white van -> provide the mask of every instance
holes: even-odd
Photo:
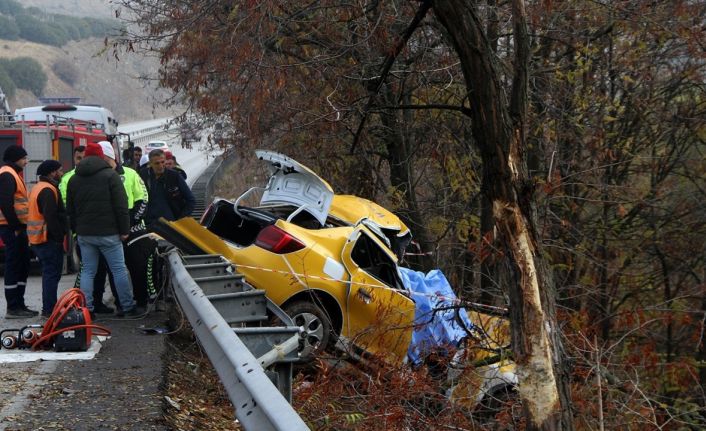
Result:
[[[98,105],[82,105],[59,102],[60,103],[50,103],[42,106],[38,106],[16,109],[14,115],[15,121],[20,122],[40,122],[59,123],[63,119],[72,119],[86,122],[97,128],[103,129],[107,135],[115,136],[118,132],[117,128],[118,122],[112,112],[106,108]]]

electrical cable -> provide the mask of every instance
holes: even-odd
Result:
[[[32,350],[36,350],[51,342],[56,336],[64,332],[85,329],[87,332],[87,337],[89,344],[94,331],[98,331],[96,335],[103,335],[107,336],[111,335],[111,330],[103,326],[93,324],[90,313],[86,307],[86,301],[84,293],[79,288],[72,288],[62,293],[58,301],[51,314],[44,325],[41,336],[32,343]],[[62,328],[57,328],[71,310],[77,310],[83,314],[85,323]]]

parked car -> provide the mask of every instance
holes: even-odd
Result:
[[[368,200],[355,196],[335,195],[331,186],[308,168],[281,154],[267,151],[257,151],[258,158],[268,163],[271,173],[266,187],[253,187],[234,201],[216,198],[206,211],[200,224],[190,217],[171,222],[162,219],[155,229],[163,237],[189,254],[222,254],[256,288],[265,290],[269,298],[291,316],[296,324],[305,328],[306,334],[304,354],[333,345],[357,359],[376,354],[393,364],[405,364],[414,326],[415,301],[401,279],[398,262],[411,238],[411,232],[400,219],[388,210]],[[457,400],[475,399],[479,390],[495,390],[503,378],[510,386],[514,382],[506,377],[514,374],[514,364],[500,353],[509,339],[506,320],[471,312],[472,322],[477,323],[474,334],[474,346],[464,349],[460,359],[484,363],[473,374],[486,377],[471,379],[462,371],[454,372],[452,385],[462,381],[465,389],[452,390],[450,394]],[[247,206],[243,203],[254,197],[256,192],[261,193],[258,205]]]
[[[167,143],[164,141],[158,140],[154,140],[156,141],[150,141],[145,147],[145,153],[148,154],[153,150],[159,149],[163,151],[169,151],[169,147]]]

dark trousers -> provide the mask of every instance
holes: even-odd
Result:
[[[154,239],[148,238],[142,238],[132,243],[125,250],[126,264],[131,275],[134,297],[138,306],[146,306],[150,296],[154,295],[153,266],[157,243]]]
[[[94,307],[99,303],[103,303],[103,296],[105,291],[106,277],[107,274],[112,295],[115,300],[116,307],[120,309],[120,302],[116,299],[119,298],[114,281],[113,276],[108,267],[105,257],[102,254],[100,255],[93,286],[93,303]]]
[[[0,227],[0,236],[5,246],[5,258],[4,281],[5,296],[8,310],[16,310],[25,308],[24,297],[29,270],[30,259],[28,241],[26,230],[22,229],[20,233],[16,235],[14,229],[10,228],[5,224]]]
[[[125,242],[123,245],[125,256],[125,262],[129,272],[133,288],[133,293],[135,301],[138,306],[146,306],[150,297],[155,295],[155,284],[153,276],[155,270],[153,266],[155,261],[155,255],[157,246],[157,242],[153,239],[149,238],[142,238],[128,247]],[[93,285],[93,304],[102,303],[102,299],[105,291],[105,280],[107,275],[112,294],[114,298],[118,298],[118,296],[112,274],[111,274],[104,257],[101,255],[99,261]],[[116,307],[120,308],[119,301],[115,300]]]
[[[39,259],[42,267],[42,314],[50,314],[53,310],[57,301],[57,297],[58,285],[62,274],[64,253],[63,244],[53,241],[49,241],[45,243],[30,246]]]

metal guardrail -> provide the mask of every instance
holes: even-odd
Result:
[[[176,249],[168,253],[171,278],[178,302],[192,326],[193,330],[217,372],[235,409],[235,415],[246,430],[310,430],[288,402],[286,396],[291,397],[291,363],[296,361],[301,333],[298,327],[265,328],[251,327],[234,328],[230,325],[251,321],[262,320],[268,310],[290,326],[292,320],[264,296],[264,291],[253,289],[243,281],[242,276],[232,273],[230,264],[222,256],[181,256]],[[280,368],[273,373],[263,369],[280,363]]]
[[[126,133],[130,135],[130,139],[135,145],[142,146],[153,140],[167,140],[179,135],[178,127],[172,122],[170,117],[153,120],[131,123],[122,124],[118,126],[118,131],[122,133]]]
[[[224,163],[223,156],[217,156],[214,160],[194,182],[191,186],[191,189],[195,199],[195,205],[191,216],[198,221],[205,211],[213,195],[213,190],[212,183],[217,174],[222,171],[222,164]]]

